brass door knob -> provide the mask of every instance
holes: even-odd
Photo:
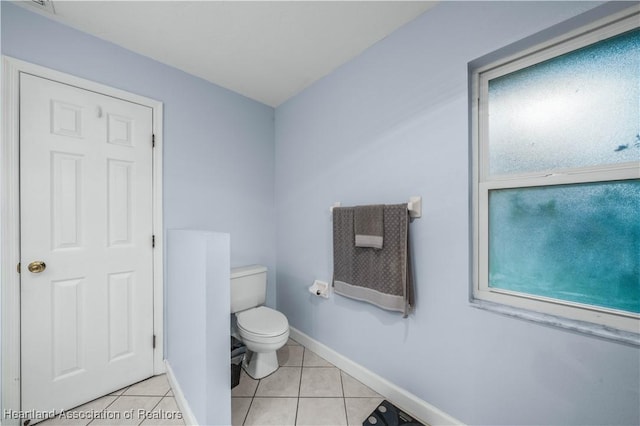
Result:
[[[46,266],[45,262],[41,261],[33,261],[35,262],[31,262],[28,266],[28,270],[33,273],[39,273],[43,272],[46,268]]]

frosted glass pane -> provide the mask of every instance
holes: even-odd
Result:
[[[635,30],[489,81],[488,117],[489,139],[489,170],[491,175],[544,171],[552,169],[621,163],[640,160],[640,30]]]
[[[528,188],[493,190],[489,192],[489,287],[503,289],[568,301],[640,313],[640,180]]]

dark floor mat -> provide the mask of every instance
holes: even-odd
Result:
[[[363,426],[426,426],[399,409],[389,402],[385,400],[363,421]]]

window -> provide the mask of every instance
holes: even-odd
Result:
[[[568,324],[596,324],[595,328],[640,334],[640,29],[637,7],[630,12],[613,17],[503,60],[472,71],[472,95],[477,104],[472,107],[473,147],[474,271],[473,300],[542,314],[537,318],[561,318]]]

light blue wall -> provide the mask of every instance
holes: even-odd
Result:
[[[17,58],[162,101],[164,105],[164,228],[191,228],[225,232],[231,235],[231,266],[257,263],[266,265],[270,270],[268,304],[275,306],[274,158],[274,136],[273,109],[198,78],[56,22],[2,0],[2,54]]]
[[[467,63],[600,4],[580,2],[443,2],[276,109],[276,183],[278,271],[277,302],[294,327],[464,422],[471,424],[639,424],[640,354],[639,349],[479,310],[469,306],[469,148]],[[328,208],[337,200],[346,205],[405,202],[411,195],[423,196],[423,216],[410,225],[416,277],[417,311],[407,319],[372,306],[334,295],[328,300],[315,298],[306,291],[315,279],[330,280],[332,271],[331,222]]]
[[[189,402],[190,409],[200,425],[226,425],[231,423],[231,383],[229,371],[229,348],[230,306],[228,302],[231,288],[226,284],[230,279],[230,239],[228,234],[191,230],[169,230],[167,237],[167,275],[170,281],[181,284],[169,287],[166,314],[168,321],[167,333],[168,347],[167,354],[174,376],[181,387],[181,391]]]

